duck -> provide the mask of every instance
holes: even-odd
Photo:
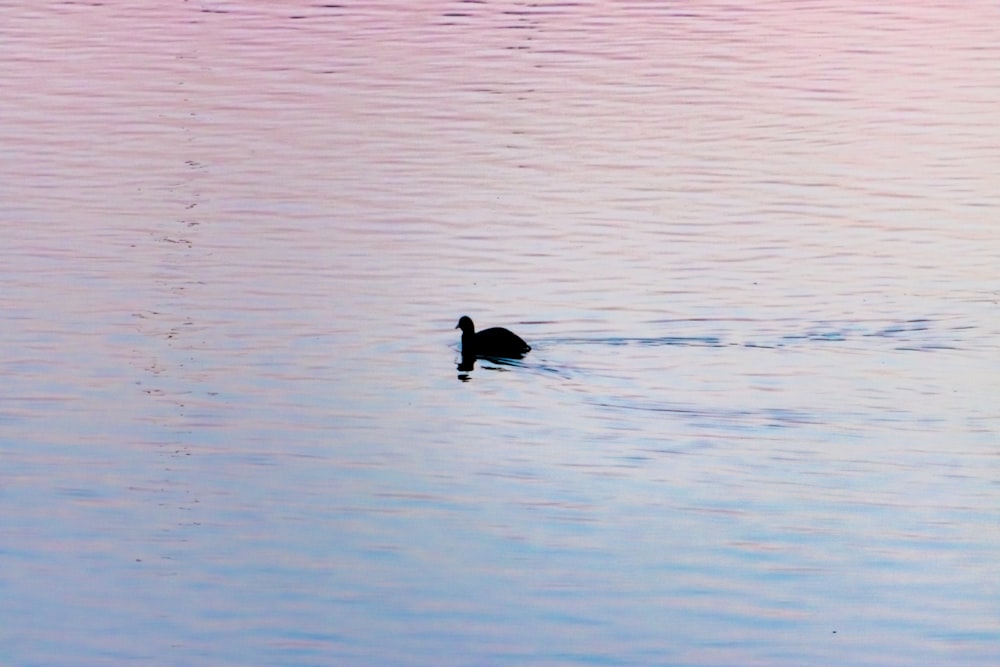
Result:
[[[474,323],[470,317],[462,316],[455,328],[462,330],[462,353],[464,357],[522,358],[532,348],[521,338],[506,328],[495,327],[476,332]]]

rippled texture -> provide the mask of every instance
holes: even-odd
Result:
[[[744,7],[721,3],[287,3],[195,2],[15,4],[0,27],[3,232],[0,421],[0,651],[6,664],[697,665],[993,665],[1000,661],[1000,452],[998,276],[1000,11],[991,4],[783,2]],[[512,328],[534,348],[524,360],[461,369],[456,319]]]

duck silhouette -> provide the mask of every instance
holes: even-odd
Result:
[[[470,360],[477,357],[498,358],[521,358],[532,349],[524,340],[506,328],[495,327],[476,332],[472,319],[467,316],[462,316],[455,328],[462,330],[462,358]]]

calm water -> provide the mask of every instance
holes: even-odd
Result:
[[[281,3],[193,0],[181,3],[14,3],[0,23],[0,223],[3,234],[0,346],[0,659],[8,665],[994,665],[1000,662],[1000,51],[995,4],[774,2],[746,8],[725,3]],[[459,370],[457,318],[513,328],[535,347],[524,361]]]

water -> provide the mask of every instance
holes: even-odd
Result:
[[[990,6],[788,2],[748,8],[727,5],[450,3],[381,5],[214,2],[99,4],[8,7],[0,39],[3,231],[0,423],[0,653],[5,664],[696,665],[994,665],[1000,658],[998,368],[999,165],[997,8]],[[459,371],[458,316],[512,328],[535,348],[524,360]]]

